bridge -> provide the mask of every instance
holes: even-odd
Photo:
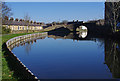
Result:
[[[78,22],[67,24],[55,25],[45,28],[44,31],[54,32],[52,31],[57,32],[65,32],[63,31],[72,32],[76,32],[82,29],[79,28],[79,26],[83,26],[82,25],[87,27],[88,33],[101,34],[105,32],[105,30],[104,32],[105,28],[104,25],[100,25],[99,23],[98,25],[95,23],[98,23],[98,21],[89,22],[83,23],[83,22],[84,21]],[[77,31],[77,29],[78,29],[78,30]]]
[[[76,31],[76,27],[77,28],[81,25],[83,24],[82,20],[81,22],[72,22],[67,24],[55,25],[50,26],[44,29],[44,31],[50,31],[61,28],[69,29],[71,31]]]

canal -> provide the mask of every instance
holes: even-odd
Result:
[[[84,32],[79,32],[75,34],[73,33],[69,33],[64,35],[56,34],[49,34],[48,36],[40,38],[36,40],[27,42],[24,44],[17,46],[12,49],[12,52],[29,68],[34,74],[36,76],[40,79],[103,79],[120,78],[120,45],[119,41],[115,40],[108,39],[99,37],[91,37],[87,32],[83,31]]]

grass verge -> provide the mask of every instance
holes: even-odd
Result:
[[[9,57],[9,53],[7,49],[6,46],[5,46],[6,44],[5,44],[10,39],[14,37],[21,36],[21,35],[32,34],[32,33],[20,33],[20,34],[10,34],[10,35],[3,35],[3,36],[0,36],[0,39],[2,39],[2,44],[0,43],[1,46],[2,46],[2,80],[10,80],[10,79],[14,79],[14,81],[18,81],[18,79],[21,79],[21,77],[19,77],[21,75],[15,74],[15,71],[14,71],[15,67],[14,67],[14,64],[12,63],[13,62],[12,59],[10,59],[10,57]],[[9,62],[8,61],[9,61]],[[11,64],[11,65],[10,65]],[[12,69],[11,68],[12,68]],[[13,68],[14,68],[14,69]]]

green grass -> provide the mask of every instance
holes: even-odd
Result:
[[[14,71],[11,70],[9,66],[8,61],[5,59],[7,58],[9,53],[8,52],[6,49],[5,43],[10,39],[14,37],[21,36],[21,35],[32,34],[30,33],[23,33],[19,34],[13,34],[0,36],[0,39],[2,39],[2,43],[0,42],[1,47],[2,45],[2,78],[3,80],[8,79],[14,79],[14,81],[17,81],[19,78],[15,76],[14,75]],[[12,67],[14,67],[13,65]],[[0,47],[0,49],[1,49],[1,48]],[[7,53],[8,53],[8,54],[7,55]]]

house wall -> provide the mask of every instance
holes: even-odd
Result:
[[[44,28],[41,26],[28,26],[30,27],[26,26],[11,25],[7,26],[9,25],[3,25],[4,27],[9,28],[11,29],[11,33],[19,33],[32,32],[37,32],[42,30]]]

